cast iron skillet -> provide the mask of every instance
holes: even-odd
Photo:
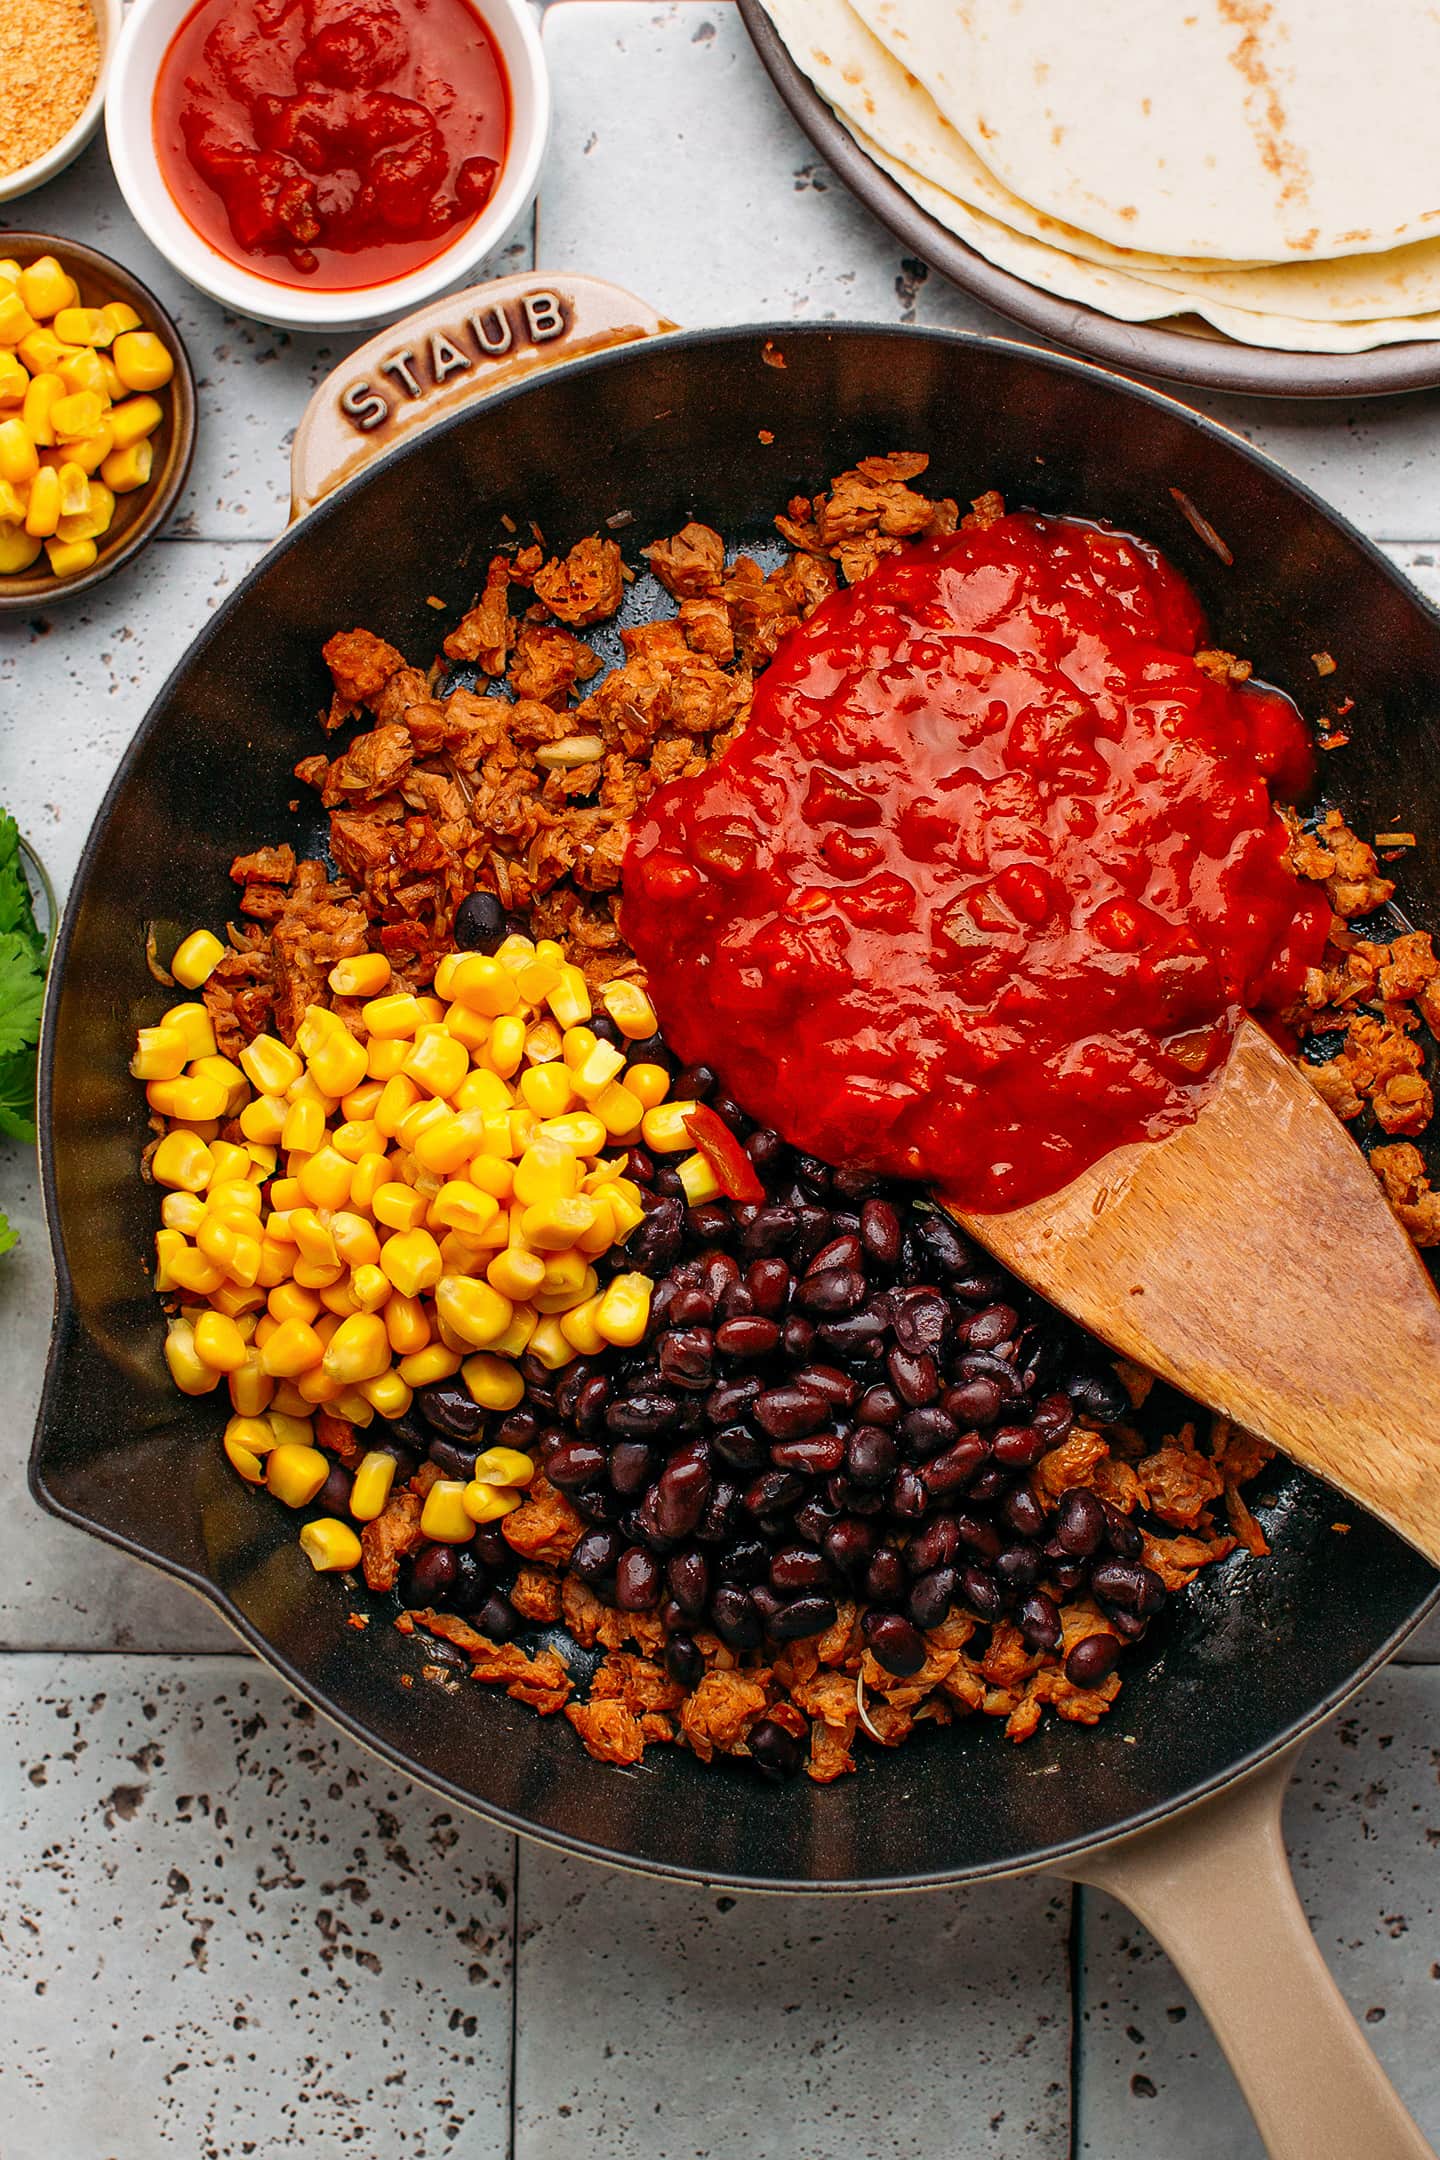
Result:
[[[144,1104],[125,1070],[136,1026],[167,1001],[145,969],[143,925],[155,920],[162,952],[183,928],[228,917],[231,855],[270,839],[314,842],[313,811],[292,812],[294,763],[319,745],[315,718],[329,687],[318,649],[332,630],[363,623],[423,663],[443,623],[426,598],[467,605],[508,514],[560,547],[611,522],[629,552],[697,513],[738,542],[766,537],[775,508],[868,452],[922,446],[932,454],[931,479],[963,499],[998,486],[1013,504],[1106,518],[1160,543],[1200,589],[1218,643],[1252,655],[1315,716],[1352,697],[1351,738],[1333,782],[1361,831],[1425,824],[1440,761],[1432,713],[1440,677],[1440,621],[1364,539],[1233,436],[1086,363],[956,333],[861,326],[788,325],[677,335],[581,359],[444,419],[347,484],[284,537],[200,634],[140,728],[96,820],[66,912],[48,999],[41,1079],[43,1174],[59,1279],[56,1329],[30,1469],[34,1494],[51,1511],[192,1584],[301,1692],[370,1748],[465,1806],[572,1850],[666,1874],[770,1889],[918,1887],[1054,1864],[1085,1875],[1084,1850],[1214,1792],[1312,1726],[1386,1658],[1434,1600],[1430,1569],[1386,1531],[1303,1476],[1277,1466],[1272,1558],[1209,1570],[1131,1671],[1117,1711],[1092,1731],[1051,1721],[1021,1750],[981,1718],[918,1739],[831,1787],[773,1786],[664,1748],[628,1775],[592,1763],[568,1730],[479,1687],[441,1698],[418,1675],[424,1652],[377,1616],[363,1635],[345,1625],[355,1597],[300,1556],[294,1518],[233,1478],[216,1443],[222,1411],[175,1395],[161,1359],[161,1320],[146,1277],[155,1199],[137,1177]],[[1420,923],[1440,922],[1440,850],[1421,848],[1405,869],[1405,902]],[[1222,564],[1181,512],[1177,490],[1219,531],[1235,560]],[[465,296],[431,310],[461,336]],[[376,366],[384,336],[328,385]],[[1324,649],[1340,666],[1322,681],[1309,656]]]

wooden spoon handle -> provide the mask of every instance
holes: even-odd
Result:
[[[1351,1138],[1291,1061],[1256,1024],[1245,1021],[1219,1084],[1192,1125],[1165,1140],[1118,1149],[1055,1196],[1005,1214],[959,1216],[969,1233],[1047,1298],[1121,1352],[1272,1443],[1353,1498],[1440,1566],[1440,1304],[1426,1270]]]

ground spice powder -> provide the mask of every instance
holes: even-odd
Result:
[[[0,178],[15,172],[49,150],[76,123],[94,88],[100,65],[99,32],[90,0],[4,0],[0,7]]]

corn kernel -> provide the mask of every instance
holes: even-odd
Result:
[[[597,1294],[572,1305],[557,1316],[562,1333],[575,1352],[584,1356],[597,1356],[609,1346],[595,1322],[603,1294]]]
[[[332,1215],[327,1227],[336,1253],[353,1270],[379,1262],[380,1242],[372,1224],[360,1215],[348,1210],[341,1210]]]
[[[27,309],[18,291],[11,289],[0,291],[0,345],[16,347],[39,327]]]
[[[579,1184],[580,1166],[572,1151],[550,1138],[537,1135],[533,1143],[527,1147],[516,1167],[513,1187],[515,1199],[525,1207],[574,1196]]]
[[[442,1479],[435,1482],[426,1496],[421,1516],[420,1528],[423,1535],[441,1543],[458,1544],[468,1543],[474,1535],[475,1523],[466,1511],[463,1500],[466,1487],[462,1481]]]
[[[356,1309],[365,1312],[380,1312],[393,1294],[389,1279],[378,1265],[366,1263],[353,1268],[349,1283],[350,1292]]]
[[[287,1319],[279,1325],[260,1350],[263,1370],[273,1378],[296,1378],[320,1366],[324,1355],[324,1345],[313,1327],[301,1319]]]
[[[508,1080],[519,1068],[524,1056],[526,1029],[524,1020],[513,1014],[497,1016],[492,1025],[486,1048],[489,1063],[498,1076]]]
[[[22,403],[29,380],[27,368],[9,347],[0,347],[0,407],[16,406]]]
[[[409,1050],[409,1043],[404,1038],[384,1039],[371,1037],[367,1045],[367,1070],[370,1077],[384,1082],[398,1075]]]
[[[560,1061],[526,1067],[520,1076],[519,1091],[522,1101],[542,1120],[560,1119],[575,1101],[575,1092],[569,1072]]]
[[[464,957],[450,973],[447,993],[451,1000],[491,1019],[513,1012],[520,1002],[520,993],[514,978],[496,958],[486,955],[469,954]]]
[[[110,342],[123,331],[141,328],[141,319],[136,311],[128,302],[117,300],[106,304],[99,312],[103,323],[110,330]]]
[[[224,1141],[217,1141],[212,1147],[212,1179],[214,1183],[239,1184],[249,1180],[252,1167],[247,1147]],[[259,1212],[258,1190],[251,1208],[253,1212]]]
[[[307,1068],[309,1075],[323,1094],[338,1100],[357,1086],[368,1074],[367,1052],[364,1046],[343,1026],[307,1055]]]
[[[408,1185],[390,1180],[378,1186],[372,1196],[371,1207],[377,1222],[397,1232],[411,1232],[424,1222],[428,1204],[424,1196]]]
[[[562,1333],[558,1319],[552,1316],[539,1318],[529,1337],[527,1348],[528,1354],[535,1356],[547,1370],[555,1371],[572,1362],[577,1353]]]
[[[349,1387],[377,1378],[390,1367],[391,1351],[383,1320],[376,1314],[357,1312],[342,1321],[324,1352],[323,1367],[328,1375]]]
[[[174,362],[163,342],[154,332],[136,329],[123,332],[114,339],[111,348],[111,357],[124,385],[134,391],[152,391],[168,383],[174,374]],[[34,309],[25,293],[22,280],[22,295],[34,314]]]
[[[297,1392],[310,1408],[324,1407],[332,1408],[344,1391],[340,1383],[331,1379],[319,1365],[300,1376],[296,1383]]]
[[[150,442],[143,439],[122,447],[113,447],[101,461],[99,469],[104,484],[116,496],[137,491],[150,482],[153,466],[153,448]]]
[[[590,1294],[594,1286],[594,1278],[584,1255],[572,1247],[552,1253],[546,1260],[545,1271],[540,1290],[534,1295],[541,1311],[552,1309],[548,1301],[559,1299],[564,1301],[560,1308]]]
[[[454,1113],[449,1103],[440,1097],[430,1097],[417,1102],[403,1117],[396,1137],[402,1151],[412,1151],[421,1134],[447,1120]]]
[[[414,1138],[413,1151],[418,1163],[445,1178],[464,1168],[483,1146],[485,1114],[477,1109],[454,1113],[430,1123]]]
[[[296,1319],[311,1325],[318,1317],[322,1308],[318,1294],[291,1281],[285,1281],[271,1288],[267,1298],[267,1309],[277,1323]]]
[[[650,1278],[641,1273],[628,1273],[615,1276],[606,1290],[596,1315],[597,1328],[607,1342],[615,1346],[632,1347],[643,1339],[649,1320],[652,1286]]]
[[[413,1036],[422,1018],[417,999],[409,993],[398,992],[376,998],[363,1005],[361,1017],[370,1036],[381,1040]]]
[[[299,1544],[316,1572],[346,1572],[359,1565],[361,1558],[361,1541],[349,1525],[335,1518],[324,1518],[304,1524],[299,1534]]]
[[[431,1339],[430,1322],[419,1297],[408,1297],[393,1291],[382,1311],[393,1353],[402,1359],[418,1353],[428,1345]],[[408,1384],[416,1385],[406,1374]]]
[[[588,1026],[576,1025],[566,1028],[563,1039],[562,1054],[565,1065],[573,1075],[584,1063],[599,1043],[599,1039]]]
[[[568,963],[560,968],[558,979],[545,1000],[560,1027],[569,1028],[589,1021],[593,1010],[589,990],[580,968]]]
[[[241,1069],[259,1092],[279,1096],[302,1075],[304,1065],[297,1053],[275,1037],[263,1033],[256,1036],[239,1052],[238,1061]]]
[[[348,1276],[342,1275],[318,1292],[324,1310],[342,1320],[359,1313],[361,1309],[354,1297],[351,1280]]]
[[[247,1344],[258,1315],[263,1312],[266,1294],[264,1290],[255,1286],[242,1287],[233,1283],[225,1283],[209,1297],[214,1311],[237,1322],[242,1338]]]
[[[23,523],[0,521],[0,574],[7,575],[20,573],[28,569],[42,552],[43,542],[40,538],[30,536],[25,530]]]
[[[444,1275],[435,1284],[435,1306],[438,1320],[469,1348],[487,1348],[506,1329],[512,1316],[512,1303],[485,1281],[466,1275]]]
[[[113,337],[98,308],[71,304],[57,310],[53,322],[54,335],[67,344],[89,346],[102,342],[108,345]]]
[[[287,1506],[298,1509],[309,1505],[315,1498],[327,1479],[331,1466],[330,1457],[313,1446],[286,1441],[277,1445],[268,1455],[265,1466],[267,1488]]]
[[[195,1321],[192,1337],[196,1356],[211,1370],[227,1374],[244,1366],[248,1347],[234,1320],[216,1311],[207,1311]]]
[[[167,1262],[168,1273],[176,1287],[206,1298],[219,1290],[225,1279],[225,1270],[196,1247],[188,1247],[177,1252]]]
[[[396,1368],[391,1368],[371,1380],[360,1384],[359,1392],[379,1415],[386,1419],[399,1419],[407,1414],[413,1402],[413,1392]]]
[[[390,1181],[390,1168],[386,1155],[377,1149],[362,1156],[352,1169],[350,1210],[367,1214],[373,1212],[373,1198],[382,1185]]]
[[[22,402],[21,417],[31,440],[38,447],[53,447],[57,441],[52,418],[53,407],[67,395],[65,380],[57,373],[47,369],[33,375]]]
[[[640,1040],[654,1035],[658,1029],[658,1019],[650,1000],[643,989],[633,980],[617,979],[601,986],[600,997],[606,1011],[623,1036],[631,1040]]]
[[[60,525],[72,521],[90,509],[90,482],[82,468],[71,459],[58,465],[57,472],[60,489]],[[87,535],[71,534],[72,538],[91,537]]]
[[[444,1185],[431,1203],[427,1218],[429,1223],[454,1229],[473,1236],[480,1236],[494,1223],[500,1212],[498,1200],[465,1180],[451,1180]]]
[[[449,1098],[462,1082],[470,1068],[469,1052],[464,1045],[445,1033],[438,1031],[418,1038],[401,1071],[436,1098]]]
[[[487,1118],[508,1115],[515,1101],[513,1092],[499,1075],[482,1067],[477,1067],[468,1073],[455,1093],[453,1100],[457,1111],[467,1113],[472,1110],[479,1111]]]
[[[545,1270],[544,1263],[537,1254],[527,1252],[522,1248],[513,1246],[495,1256],[486,1269],[486,1278],[491,1286],[512,1301],[529,1300],[542,1286]]]
[[[694,1099],[667,1101],[647,1111],[642,1122],[641,1134],[645,1147],[653,1152],[672,1152],[693,1147],[693,1140],[684,1123],[686,1117],[694,1113],[698,1106]]]
[[[482,1452],[477,1458],[474,1471],[475,1479],[491,1484],[520,1489],[529,1485],[535,1476],[535,1464],[529,1455],[513,1448],[498,1446]]]
[[[461,1368],[463,1353],[451,1350],[439,1342],[428,1342],[425,1346],[402,1357],[397,1368],[406,1385],[416,1390],[452,1377]]]
[[[588,1103],[606,1090],[623,1070],[625,1061],[622,1051],[607,1043],[598,1041],[580,1066],[572,1069],[572,1082],[578,1095]]]
[[[197,1058],[214,1055],[216,1047],[212,1024],[207,1010],[203,1003],[195,1001],[174,1005],[162,1015],[160,1025],[167,1027],[175,1027],[185,1033],[190,1057]]]
[[[331,969],[328,978],[329,987],[337,996],[373,998],[386,989],[391,979],[391,962],[382,953],[366,953],[339,960]]]
[[[485,1411],[503,1413],[518,1407],[524,1395],[524,1382],[516,1367],[507,1360],[490,1353],[482,1352],[467,1358],[462,1367],[462,1375],[473,1398]]]
[[[38,321],[50,320],[59,310],[73,308],[78,300],[78,287],[53,253],[36,258],[22,269],[18,284],[19,294],[28,312]]]
[[[156,1264],[154,1287],[158,1294],[168,1293],[177,1287],[171,1268],[172,1261],[186,1249],[186,1238],[178,1228],[166,1226],[155,1232]]]
[[[209,930],[199,929],[183,940],[171,960],[171,971],[177,982],[186,988],[197,988],[206,982],[225,953],[224,945]]]
[[[189,1069],[191,1078],[204,1078],[218,1081],[224,1091],[226,1115],[236,1115],[249,1098],[251,1092],[241,1068],[229,1059],[216,1054],[192,1059]]]
[[[374,1521],[382,1513],[389,1497],[397,1466],[395,1456],[386,1452],[373,1450],[364,1454],[355,1472],[348,1505],[353,1518],[362,1522]]]
[[[221,1376],[218,1370],[206,1366],[196,1353],[193,1326],[183,1318],[169,1322],[164,1348],[165,1359],[175,1386],[182,1392],[192,1396],[211,1392],[219,1383]]]
[[[371,1121],[383,1093],[383,1083],[372,1078],[367,1078],[341,1100],[340,1109],[346,1122],[356,1124]],[[386,1135],[379,1134],[373,1143],[376,1148],[382,1148]]]
[[[541,1135],[580,1156],[595,1156],[605,1145],[607,1136],[605,1127],[599,1116],[582,1110],[544,1121],[540,1127]]]
[[[704,1155],[697,1152],[680,1163],[677,1168],[677,1174],[681,1182],[688,1206],[699,1206],[721,1197],[723,1190],[711,1164]]]
[[[438,1244],[427,1230],[418,1227],[396,1232],[386,1243],[382,1249],[379,1263],[394,1287],[404,1296],[416,1296],[422,1289],[433,1288],[441,1279],[443,1265]]]
[[[162,1222],[168,1230],[176,1231],[185,1236],[193,1236],[204,1216],[205,1204],[196,1192],[184,1189],[168,1191],[161,1207]]]
[[[228,1376],[228,1389],[232,1406],[237,1414],[244,1417],[258,1417],[272,1403],[277,1385],[263,1370],[258,1352],[252,1345],[248,1347],[245,1364]]]
[[[68,390],[63,377],[58,377],[62,393],[50,404],[47,417],[56,441],[62,443],[92,435],[101,425],[105,408],[99,395],[88,389]]]
[[[58,472],[49,467],[43,467],[32,479],[24,524],[25,530],[31,537],[46,538],[56,534],[60,513],[60,484]]]
[[[525,1244],[538,1252],[565,1252],[594,1225],[597,1210],[593,1199],[580,1194],[570,1196],[557,1196],[527,1207],[522,1216],[522,1230]]]
[[[189,1133],[170,1132],[161,1139],[150,1161],[151,1174],[157,1184],[196,1194],[205,1189],[212,1175],[213,1159],[209,1147]]]
[[[353,1165],[333,1147],[326,1145],[305,1160],[297,1174],[297,1180],[307,1200],[316,1208],[343,1209],[350,1196]]]
[[[509,1487],[474,1481],[464,1486],[462,1493],[462,1504],[472,1525],[488,1523],[502,1518],[522,1504],[522,1493]]]
[[[322,1143],[325,1130],[325,1116],[321,1104],[313,1098],[302,1098],[286,1106],[282,1128],[278,1144],[288,1152],[314,1153]]]
[[[222,1435],[222,1448],[231,1465],[245,1482],[258,1486],[265,1481],[264,1458],[236,1428],[249,1427],[262,1431],[266,1430],[259,1419],[236,1419],[229,1421]]]
[[[564,1045],[562,1034],[555,1022],[548,1019],[537,1024],[527,1031],[525,1049],[525,1062],[533,1064],[548,1062],[561,1057]]]
[[[639,1138],[647,1105],[644,1099],[627,1085],[615,1081],[593,1100],[591,1107],[604,1126],[607,1137],[610,1141],[628,1142]]]

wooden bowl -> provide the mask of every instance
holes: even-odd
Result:
[[[197,431],[195,383],[187,352],[174,322],[149,288],[116,261],[86,246],[55,235],[21,231],[0,231],[0,253],[23,264],[52,253],[78,283],[81,305],[100,307],[116,300],[128,302],[142,318],[143,326],[161,337],[176,366],[171,382],[158,394],[166,415],[151,439],[155,458],[151,481],[144,488],[117,497],[114,520],[90,569],[63,579],[52,575],[43,552],[36,565],[25,572],[0,576],[0,615],[28,612],[76,597],[131,562],[164,526],[187,480]]]

